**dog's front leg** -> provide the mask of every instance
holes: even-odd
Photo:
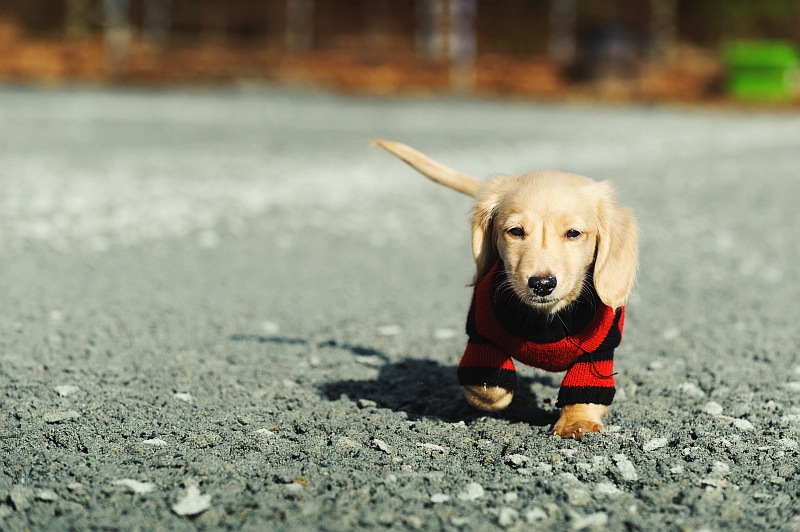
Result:
[[[499,386],[473,385],[464,385],[462,388],[466,399],[470,404],[482,410],[492,412],[498,411],[507,407],[513,398],[513,391],[511,391]]]
[[[554,426],[554,433],[564,438],[579,440],[589,432],[600,432],[603,428],[602,418],[608,411],[608,407],[604,405],[589,403],[566,405],[561,409],[561,414],[559,419]]]

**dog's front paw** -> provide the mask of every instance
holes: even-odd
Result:
[[[554,427],[553,433],[562,437],[562,438],[579,440],[585,435],[590,432],[601,432],[603,428],[602,417],[608,412],[608,408],[603,405],[591,404],[577,404],[573,405],[567,405],[562,408],[561,415]]]
[[[464,395],[467,401],[472,405],[482,410],[492,412],[501,410],[507,407],[513,398],[513,392],[499,386],[469,385],[465,385],[463,388]]]

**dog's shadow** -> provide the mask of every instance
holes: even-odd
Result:
[[[457,377],[457,368],[422,359],[406,359],[401,361],[386,363],[380,368],[378,377],[373,380],[345,380],[323,384],[319,388],[322,396],[330,400],[338,400],[343,393],[353,400],[365,399],[375,402],[377,406],[395,411],[405,412],[411,420],[426,417],[435,418],[450,422],[469,422],[488,415],[496,418],[542,426],[554,423],[558,415],[539,407],[535,396],[531,391],[531,385],[536,379],[518,376],[518,384],[513,401],[505,410],[495,413],[488,413],[470,406],[464,398]]]

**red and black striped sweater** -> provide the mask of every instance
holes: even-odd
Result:
[[[615,310],[603,304],[595,291],[591,274],[586,281],[580,297],[566,308],[553,315],[545,315],[522,302],[507,284],[504,266],[499,260],[475,287],[467,322],[468,343],[458,369],[459,382],[463,385],[499,386],[513,392],[516,387],[516,372],[512,358],[524,364],[553,372],[567,371],[561,385],[556,407],[580,403],[611,404],[615,393],[613,374],[613,351],[620,344],[624,320],[624,306]]]

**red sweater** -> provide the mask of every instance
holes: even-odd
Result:
[[[553,315],[545,315],[523,303],[507,285],[505,271],[500,260],[475,287],[467,322],[468,343],[458,369],[459,382],[463,385],[501,386],[512,392],[516,387],[516,372],[512,358],[527,365],[554,372],[567,371],[560,388],[557,407],[580,403],[611,404],[615,393],[613,374],[613,351],[619,345],[624,322],[624,307],[615,310],[603,304],[597,295],[590,275],[580,297],[566,308]]]

